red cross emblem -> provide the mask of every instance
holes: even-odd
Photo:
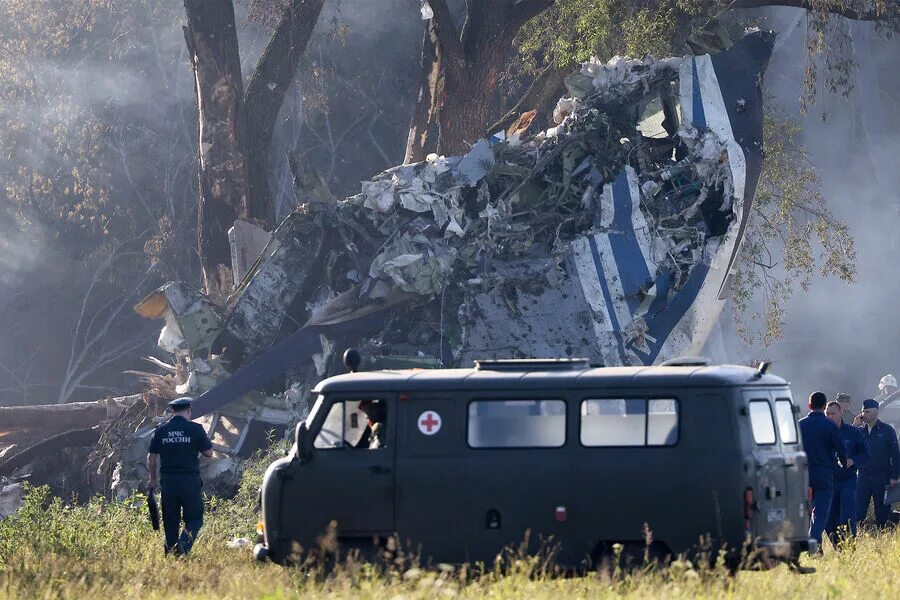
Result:
[[[425,435],[434,435],[440,430],[442,421],[440,415],[434,411],[429,410],[422,413],[417,420],[419,431]]]

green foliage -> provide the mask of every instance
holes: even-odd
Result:
[[[742,261],[732,287],[732,312],[741,335],[749,342],[755,337],[753,323],[762,324],[760,338],[767,344],[779,339],[782,334],[786,302],[797,288],[806,291],[814,279],[821,277],[837,277],[849,284],[855,280],[855,244],[846,225],[834,217],[819,189],[820,180],[803,147],[798,142],[800,127],[788,118],[768,116],[764,124],[766,158],[756,194],[747,234],[742,249]],[[751,306],[758,295],[762,295],[763,311],[752,311]]]
[[[693,12],[690,0],[664,0],[660,2],[609,0],[562,0],[523,27],[516,39],[519,55],[527,71],[533,72],[539,65],[555,59],[561,68],[569,69],[593,56],[609,58],[617,54],[640,56],[647,54],[662,56],[680,53],[686,33],[690,31],[689,22]]]

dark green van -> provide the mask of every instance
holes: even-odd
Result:
[[[287,563],[299,551],[315,550],[330,523],[342,544],[351,547],[374,545],[394,535],[437,563],[491,562],[504,547],[521,543],[529,533],[533,550],[540,540],[552,540],[560,565],[591,565],[616,543],[628,548],[642,545],[652,531],[652,551],[664,555],[695,555],[702,547],[725,548],[739,552],[749,539],[762,558],[789,561],[816,546],[808,537],[807,470],[796,421],[797,413],[787,382],[760,369],[710,365],[593,368],[581,360],[540,360],[536,361],[482,361],[473,369],[404,370],[351,373],[326,379],[317,386],[318,398],[306,422],[298,425],[296,442],[289,455],[269,466],[262,485],[263,539],[255,555]]]

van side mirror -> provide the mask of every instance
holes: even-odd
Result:
[[[310,453],[308,447],[309,430],[308,429],[305,421],[300,421],[297,425],[295,431],[295,445],[298,458],[303,459],[308,457]]]

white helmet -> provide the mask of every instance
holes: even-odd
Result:
[[[879,390],[883,392],[885,387],[889,386],[894,388],[898,388],[898,384],[896,378],[891,374],[887,374],[880,379],[879,386]]]

